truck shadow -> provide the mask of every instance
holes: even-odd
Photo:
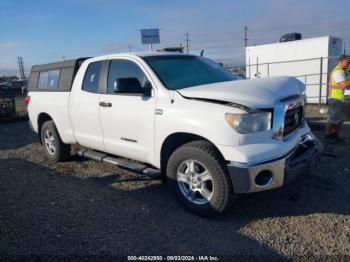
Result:
[[[260,193],[241,195],[231,210],[224,216],[218,219],[205,219],[194,216],[186,212],[175,202],[166,185],[141,176],[128,176],[113,168],[109,176],[81,178],[66,172],[32,163],[20,158],[0,159],[0,254],[69,254],[98,255],[104,254],[143,255],[161,254],[174,255],[184,254],[201,255],[237,255],[272,256],[278,260],[287,259],[283,252],[265,239],[275,238],[276,231],[296,226],[302,218],[325,214],[350,215],[350,207],[347,201],[350,197],[348,187],[350,181],[348,145],[338,145],[337,150],[340,157],[330,159],[323,156],[311,173],[298,178],[295,183],[281,189]],[[0,125],[0,150],[20,147],[37,141],[35,134],[29,130],[26,123]],[[78,165],[83,171],[88,162],[74,156],[73,174]],[[275,227],[279,218],[283,218],[282,227]],[[95,163],[96,170],[102,170],[103,164]],[[280,246],[285,246],[284,240],[280,240]],[[282,231],[287,238],[288,231]]]
[[[323,156],[320,159],[308,174],[304,174],[296,179],[294,183],[283,188],[275,190],[252,194],[245,195],[239,200],[237,212],[249,212],[249,208],[252,208],[256,211],[251,214],[257,218],[298,216],[321,213],[346,215],[350,215],[350,206],[345,199],[350,199],[350,192],[347,187],[350,183],[350,170],[348,166],[350,159],[349,151],[350,137],[348,136],[350,129],[350,122],[345,122],[340,134],[345,140],[345,144],[332,145],[335,154],[333,157]],[[322,141],[324,134],[324,123],[319,121],[325,118],[315,118],[307,120],[314,134]]]
[[[166,186],[161,183],[130,189],[120,189],[114,185],[121,183],[141,183],[146,179],[140,177],[125,179],[117,173],[103,178],[95,178],[84,179],[71,175],[66,175],[45,167],[20,159],[0,159],[0,207],[0,228],[2,235],[1,253],[18,254],[40,254],[63,255],[74,254],[97,255],[105,254],[142,255],[187,255],[203,255],[245,256],[252,255],[256,257],[265,256],[279,260],[287,259],[281,251],[273,249],[263,242],[243,233],[246,226],[259,220],[283,217],[295,217],[319,213],[326,213],[350,215],[350,208],[346,199],[350,199],[350,194],[347,189],[350,179],[348,175],[335,181],[336,172],[328,173],[317,173],[323,168],[322,163],[310,175],[297,180],[295,184],[280,190],[241,196],[232,209],[221,219],[205,219],[194,216],[186,212],[177,204]]]
[[[324,128],[324,123],[322,121],[326,119],[323,117],[307,117],[306,120],[308,124],[313,131],[323,131],[325,127]]]
[[[0,215],[1,242],[0,249],[2,254],[33,254],[70,255],[74,254],[91,255],[110,255],[114,254],[125,255],[256,255],[272,256],[280,261],[283,257],[263,244],[242,235],[238,231],[240,227],[250,221],[236,215],[228,219],[220,220],[210,220],[196,217],[185,212],[179,207],[166,188],[160,184],[130,191],[115,189],[88,179],[83,179],[69,175],[63,175],[52,170],[20,159],[0,159],[0,190],[1,194],[0,203],[1,208]]]
[[[25,146],[32,143],[39,142],[36,134],[30,130],[28,123],[26,118],[15,121],[7,122],[0,122],[0,150],[14,149]]]

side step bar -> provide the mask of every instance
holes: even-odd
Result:
[[[108,154],[92,150],[91,150],[85,149],[87,150],[82,150],[78,151],[78,155],[84,158],[90,159],[103,162],[109,163],[117,166],[123,169],[141,174],[151,178],[156,178],[161,176],[161,173],[159,169],[156,169],[148,166],[148,165],[133,161],[124,158],[120,158],[108,155]]]

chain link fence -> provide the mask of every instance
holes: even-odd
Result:
[[[258,57],[254,62],[248,59],[246,67],[246,78],[255,78],[286,75],[295,77],[304,83],[306,88],[306,95],[309,103],[318,104],[319,107],[328,102],[328,83],[329,77],[333,69],[337,64],[339,56],[334,57],[323,57],[297,60],[281,61],[266,63],[259,63]]]

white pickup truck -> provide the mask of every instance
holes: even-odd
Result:
[[[37,132],[48,158],[55,161],[65,161],[70,155],[70,144],[80,144],[84,149],[79,152],[80,156],[112,164],[150,176],[159,175],[165,177],[178,202],[188,210],[199,215],[209,215],[221,213],[230,207],[239,193],[248,193],[272,189],[285,185],[298,175],[305,175],[320,153],[322,146],[311,132],[304,118],[304,85],[293,77],[275,77],[251,80],[238,80],[218,64],[206,58],[190,55],[151,52],[118,54],[89,58],[84,58],[57,63],[33,66],[29,83],[29,93],[26,100],[32,129]]]

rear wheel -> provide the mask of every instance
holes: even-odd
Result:
[[[167,176],[168,182],[176,198],[183,207],[192,213],[203,216],[209,216],[222,213],[229,209],[233,203],[236,196],[233,191],[231,181],[227,173],[224,162],[213,145],[206,141],[195,141],[183,145],[173,152],[169,159],[167,169]]]
[[[45,150],[46,156],[50,159],[54,161],[59,162],[66,160],[70,157],[70,145],[63,143],[60,137],[53,121],[47,121],[42,125],[41,132],[41,141],[43,146]]]

